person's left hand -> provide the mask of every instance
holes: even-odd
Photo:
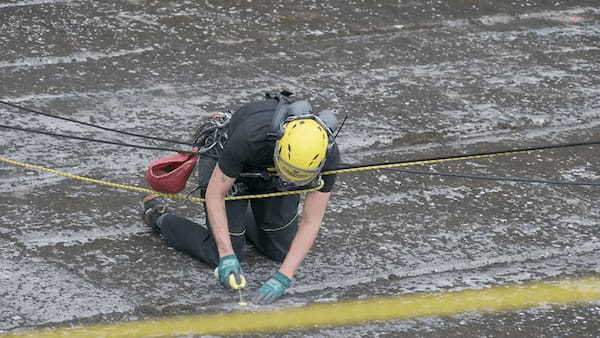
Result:
[[[282,273],[278,271],[268,281],[264,283],[258,291],[253,300],[254,304],[269,304],[273,302],[279,298],[290,285],[292,282],[292,280]]]

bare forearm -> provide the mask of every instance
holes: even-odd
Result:
[[[214,169],[206,192],[206,209],[211,229],[220,257],[234,253],[231,242],[225,204],[225,198],[227,193],[233,184],[235,180],[224,175],[217,164]]]
[[[291,278],[306,256],[312,247],[319,231],[328,201],[331,193],[312,192],[308,194],[305,202],[301,220],[298,231],[293,241],[289,251],[285,259],[280,268],[280,271]]]
[[[296,270],[301,264],[304,259],[309,252],[318,234],[320,223],[318,224],[301,224],[285,259],[280,268],[280,271],[291,278],[295,273]]]
[[[206,207],[211,229],[220,257],[222,257],[233,253],[233,250],[229,234],[228,223],[226,215],[225,204],[224,199],[210,198],[207,193]]]

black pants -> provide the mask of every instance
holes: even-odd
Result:
[[[240,260],[244,260],[244,249],[247,239],[262,253],[270,259],[280,262],[285,258],[298,229],[298,208],[300,197],[296,194],[284,196],[246,200],[226,201],[225,203],[230,235],[234,251]],[[163,237],[173,247],[203,261],[212,267],[216,267],[219,262],[219,256],[207,216],[206,227],[172,213],[166,213],[157,219],[157,224]],[[215,164],[216,160],[204,157],[198,163],[200,185],[207,184]],[[259,178],[246,180],[247,193],[254,194],[272,190],[266,190],[268,183]]]

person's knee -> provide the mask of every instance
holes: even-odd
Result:
[[[287,255],[288,251],[284,251],[286,252],[273,252],[265,253],[266,257],[276,262],[281,263],[285,260],[285,258]]]
[[[245,231],[242,233],[230,233],[230,237],[233,249],[238,259],[243,260],[245,257],[245,245],[246,247]]]
[[[163,229],[163,225],[168,223],[168,220],[166,220],[170,214],[171,213],[165,213],[161,215],[156,219],[155,223],[159,229]]]
[[[263,252],[264,255],[270,259],[277,262],[283,262],[288,253],[291,246],[291,241],[283,241],[279,240],[271,243]]]
[[[260,250],[264,255],[273,260],[279,262],[283,261],[287,255],[297,232],[297,221],[292,220],[292,221],[282,226],[276,227],[262,227],[259,229],[258,240],[258,246]]]
[[[290,215],[292,218],[282,222],[266,222],[258,225],[259,229],[267,233],[275,233],[279,232],[286,233],[289,229],[293,229],[297,228],[298,224],[298,220],[299,216],[297,212]]]

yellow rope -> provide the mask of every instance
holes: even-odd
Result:
[[[509,151],[489,154],[469,155],[446,158],[433,159],[429,160],[422,160],[407,162],[390,163],[377,165],[369,165],[351,168],[330,170],[322,172],[322,175],[326,175],[357,172],[392,168],[412,166],[419,165],[436,164],[445,162],[476,159],[490,158],[509,155],[520,154],[543,150],[544,149],[537,150],[525,150]]]
[[[434,164],[453,161],[488,158],[510,155],[528,153],[539,150],[520,150],[486,154],[459,156],[455,157],[413,161],[407,162],[390,163],[377,165],[370,165],[351,168],[330,170],[322,172],[322,175],[327,175],[345,173],[351,173],[364,171],[375,170],[421,165]],[[196,202],[203,202],[204,198],[183,195],[164,193],[141,187],[122,184],[76,175],[40,166],[17,161],[2,157],[0,157],[0,161],[17,166],[44,171],[70,178],[78,180],[125,190],[134,191],[150,194],[157,194],[171,198],[176,199],[190,200]],[[273,197],[305,193],[318,190],[322,188],[324,183],[321,179],[319,186],[314,188],[261,194],[234,196],[226,197],[226,200],[236,200]]]
[[[68,173],[45,167],[17,161],[2,157],[0,157],[0,161],[13,165],[31,169],[44,171],[69,178],[90,183],[107,186],[119,189],[140,192],[148,194],[157,194],[171,198],[176,199],[190,200],[196,202],[203,202],[204,198],[181,195],[176,194],[164,193],[141,187],[116,183]],[[320,184],[316,187],[308,189],[297,190],[259,194],[249,195],[229,196],[224,199],[228,200],[237,200],[275,197],[280,196],[305,193],[307,192],[316,191],[322,188],[324,183],[321,179]]]

